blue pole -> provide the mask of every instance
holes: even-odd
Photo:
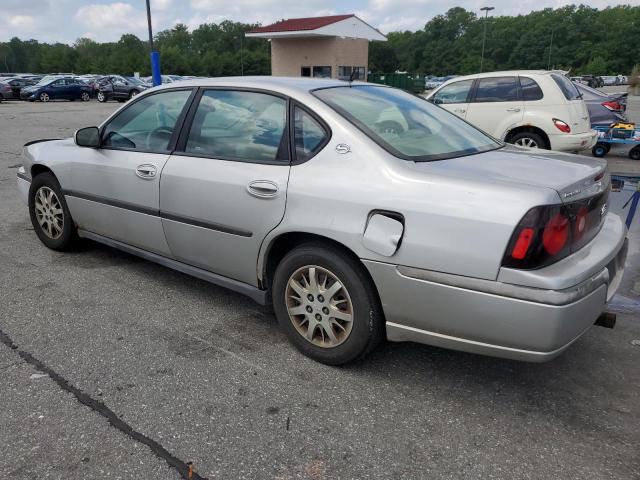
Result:
[[[630,229],[631,223],[636,212],[637,207],[640,199],[640,183],[638,189],[633,195],[631,199],[631,203],[629,212],[626,219],[626,223],[627,229]]]
[[[150,55],[151,61],[152,76],[153,86],[159,86],[162,82],[161,76],[160,61],[160,53],[157,51],[152,51]]]

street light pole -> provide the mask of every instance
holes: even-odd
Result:
[[[152,81],[154,86],[160,85],[162,83],[161,79],[160,62],[160,57],[159,52],[154,50],[151,17],[150,0],[146,0],[147,17],[148,25],[149,40],[150,52],[151,68],[152,72]]]
[[[550,40],[549,52],[548,65],[548,70],[550,70],[551,64],[551,60],[553,41],[554,29],[552,28]]]
[[[483,66],[485,47],[486,40],[487,22],[488,12],[495,9],[495,7],[482,7],[480,10],[485,12],[483,35],[482,47],[481,60],[480,72],[482,73],[483,71]]]

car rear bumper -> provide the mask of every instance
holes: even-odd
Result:
[[[615,292],[622,277],[628,242],[624,240],[614,252],[608,264],[577,285],[559,290],[550,290],[434,272],[371,261],[364,261],[377,287],[385,313],[387,336],[390,341],[410,341],[470,352],[518,360],[537,362],[548,361],[560,354],[591,327],[606,307],[607,302]]]
[[[564,151],[569,152],[592,148],[595,144],[597,140],[597,133],[594,129],[588,132],[577,134],[565,134],[549,135],[550,145],[551,150],[558,151]]]

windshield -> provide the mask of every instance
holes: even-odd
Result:
[[[356,126],[381,146],[395,156],[409,160],[420,161],[439,160],[474,154],[500,148],[502,145],[487,135],[445,110],[425,100],[400,90],[381,86],[361,85],[348,87],[335,87],[317,90],[312,93]]]
[[[52,81],[60,77],[53,75],[48,75],[44,77],[35,85],[40,86],[48,85],[51,81]]]

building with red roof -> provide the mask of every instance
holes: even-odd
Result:
[[[386,37],[381,33],[353,14],[289,19],[253,29],[246,33],[247,37],[267,38],[271,44],[272,76],[300,76],[347,79],[351,78],[365,80],[368,61],[368,42],[373,41],[386,41]]]

